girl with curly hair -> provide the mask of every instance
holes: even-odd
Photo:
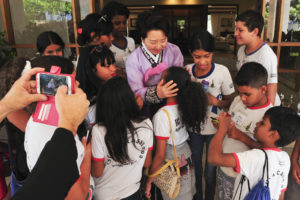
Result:
[[[169,82],[171,79],[177,85],[178,91],[178,95],[173,97],[166,98],[166,105],[159,109],[153,118],[153,124],[156,141],[156,151],[150,171],[151,175],[161,168],[165,159],[174,160],[173,146],[171,134],[171,130],[174,139],[174,143],[181,174],[180,182],[181,186],[180,191],[176,199],[192,200],[195,193],[195,177],[192,165],[191,151],[186,139],[189,139],[188,130],[199,132],[200,130],[200,126],[204,121],[206,116],[207,102],[207,96],[201,84],[201,83],[192,82],[189,73],[181,67],[172,67],[163,72],[162,78],[165,82]],[[146,196],[150,197],[151,184],[156,177],[148,178],[146,186]],[[169,199],[167,194],[161,192],[164,200]],[[170,125],[167,113],[170,115]]]

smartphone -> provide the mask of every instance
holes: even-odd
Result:
[[[213,122],[219,123],[219,120],[213,117],[210,117]]]
[[[36,81],[37,93],[48,95],[55,96],[57,90],[61,85],[65,85],[68,87],[67,94],[71,94],[72,92],[72,83],[71,76],[67,75],[61,75],[46,73],[37,73],[36,76]]]

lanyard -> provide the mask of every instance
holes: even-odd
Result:
[[[160,63],[162,62],[163,53],[163,49],[162,51],[159,55],[159,57],[158,62],[155,62],[154,60],[149,54],[143,46],[141,46],[141,48],[142,52],[149,62],[151,63],[152,67],[152,68],[156,66]]]

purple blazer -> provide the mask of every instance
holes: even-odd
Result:
[[[152,68],[151,64],[144,55],[140,47],[137,48],[137,49],[130,54],[126,61],[126,72],[128,81],[131,88],[135,94],[139,94],[144,99],[146,91],[149,86],[157,85],[158,83],[161,79],[161,75],[162,73],[151,76],[148,80],[146,84],[144,84],[144,76],[146,72],[149,68]],[[167,43],[166,47],[163,50],[163,57],[162,62],[167,63],[168,67],[175,66],[182,66],[183,68],[183,56],[179,48],[175,45],[171,43]]]

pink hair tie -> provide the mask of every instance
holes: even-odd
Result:
[[[82,34],[82,28],[78,28],[77,30],[78,34]]]

